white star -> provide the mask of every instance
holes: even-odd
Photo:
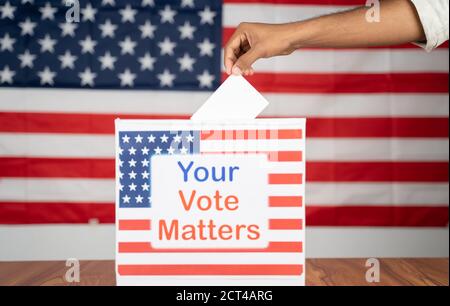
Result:
[[[176,150],[172,147],[169,147],[167,150],[167,151],[169,155],[173,155],[175,151]]]
[[[164,135],[160,137],[161,142],[163,143],[167,143],[169,138],[168,136],[164,134]]]
[[[54,47],[57,42],[56,40],[51,39],[51,38],[47,33],[46,36],[45,35],[44,39],[39,39],[38,41],[41,46],[41,53],[47,52],[52,53],[54,52]]]
[[[137,195],[139,196],[135,197],[136,203],[142,203],[143,201],[143,197],[141,195]]]
[[[36,56],[30,53],[27,49],[24,53],[19,55],[18,58],[20,59],[21,63],[21,68],[30,67],[28,68],[33,68],[33,62],[36,58]]]
[[[119,74],[119,77],[121,81],[121,86],[123,87],[127,86],[132,87],[134,86],[134,79],[136,78],[136,74],[131,73],[131,72],[127,67],[124,72]]]
[[[115,0],[102,0],[102,6],[111,5],[109,6],[114,6],[115,4]]]
[[[135,16],[137,12],[137,10],[131,9],[133,8],[129,5],[128,5],[123,9],[122,9],[119,11],[122,17],[122,23],[129,22],[134,23],[135,21]]]
[[[201,19],[200,23],[203,24],[208,24],[213,25],[214,23],[214,19],[216,15],[216,14],[213,10],[212,12],[209,6],[206,6],[204,10],[198,13]]]
[[[57,74],[53,72],[48,68],[50,67],[44,67],[46,68],[42,71],[40,71],[39,70],[38,75],[40,78],[40,84],[43,85],[47,84],[52,86],[54,84],[54,80],[53,80],[56,75]]]
[[[37,23],[31,22],[31,21],[28,17],[24,22],[20,22],[19,25],[19,26],[21,29],[21,34],[22,36],[26,35],[30,35],[30,36],[34,35],[34,28],[36,27]]]
[[[139,28],[141,32],[141,38],[154,38],[154,32],[156,31],[157,27],[151,24],[152,23],[148,20],[147,20],[144,25],[139,26]]]
[[[84,9],[81,9],[81,12],[83,16],[82,20],[85,21],[89,21],[94,22],[95,20],[95,14],[97,13],[97,9],[94,9],[90,3],[88,3]]]
[[[130,203],[130,199],[131,199],[128,195],[124,195],[126,196],[122,197],[123,203]]]
[[[129,148],[131,149],[128,149],[130,155],[135,155],[137,150],[133,147]]]
[[[162,74],[158,74],[157,76],[160,81],[160,86],[162,87],[166,86],[168,87],[172,87],[173,85],[173,83],[176,77],[173,73],[172,75],[168,69],[167,70],[166,68]]]
[[[156,138],[156,137],[152,135],[151,134],[148,138],[149,143],[154,143]]]
[[[136,163],[137,163],[134,159],[130,159],[132,160],[128,161],[130,167],[136,167]]]
[[[16,73],[14,71],[10,70],[9,66],[5,66],[2,71],[1,69],[0,72],[0,82],[1,84],[5,83],[12,84],[13,82],[13,78]]]
[[[94,85],[94,79],[96,78],[97,74],[92,72],[90,68],[88,67],[84,70],[85,71],[78,74],[78,75],[81,80],[81,86],[89,86],[93,87]]]
[[[154,65],[156,61],[156,58],[153,57],[147,52],[144,56],[139,58],[138,61],[140,62],[141,66],[141,70],[150,70],[150,71],[154,69]]]
[[[121,148],[118,149],[119,155],[122,155],[123,153],[123,149]]]
[[[161,49],[161,55],[173,55],[174,53],[174,48],[176,47],[176,43],[172,42],[168,37],[166,37],[163,42],[158,43],[159,48]]]
[[[3,6],[0,6],[1,16],[2,19],[8,18],[9,19],[14,19],[14,13],[16,9],[16,7],[11,6],[8,0]]]
[[[94,51],[95,47],[97,44],[97,42],[93,40],[92,39],[89,35],[85,39],[80,41],[79,44],[80,44],[82,48],[81,52],[84,54],[88,53],[92,54],[96,51]]]
[[[133,182],[130,186],[129,184],[129,190],[132,191],[136,191],[137,185],[136,186]]]
[[[141,174],[143,179],[148,179],[150,174],[149,172],[145,171]]]
[[[101,69],[103,70],[107,69],[114,70],[114,65],[117,59],[117,58],[112,56],[109,51],[106,51],[104,56],[99,57],[99,61],[101,62]]]
[[[136,173],[133,171],[128,174],[131,180],[132,179],[136,179],[137,173]]]
[[[185,53],[183,57],[178,59],[177,60],[180,66],[180,70],[183,71],[193,71],[193,66],[196,61],[194,58],[190,57],[190,55],[186,53]]]
[[[198,80],[200,84],[200,88],[210,88],[213,86],[213,82],[215,78],[213,74],[212,76],[207,70],[204,70],[203,74],[197,76],[197,80]]]
[[[142,165],[142,167],[148,167],[150,163],[149,160],[145,159],[146,160],[141,161]]]
[[[213,51],[215,47],[215,44],[211,43],[211,42],[209,39],[205,38],[202,43],[198,43],[197,45],[200,50],[200,55],[203,56],[207,55],[208,56],[212,57],[213,55]]]
[[[144,0],[142,1],[142,5],[143,7],[147,6],[154,7],[155,5],[154,0]]]
[[[13,46],[16,41],[16,39],[10,37],[8,33],[7,32],[1,40],[0,38],[0,51],[4,51],[7,50],[11,52],[13,51]]]
[[[174,138],[174,142],[176,143],[180,143],[182,138],[181,137],[180,135],[176,135]]]
[[[177,13],[174,9],[173,11],[169,5],[166,5],[164,9],[164,10],[159,11],[159,13],[161,17],[161,23],[167,23],[165,22],[171,23],[171,24],[175,22],[174,18]]]
[[[156,155],[160,155],[162,151],[163,150],[159,147],[158,147],[154,149],[154,151]]]
[[[125,187],[123,185],[119,183],[119,190],[122,191],[123,191],[123,187]]]
[[[141,186],[143,191],[149,191],[149,188],[151,186],[146,183]]]
[[[58,58],[61,62],[61,69],[67,68],[74,69],[74,62],[76,61],[77,57],[77,56],[72,55],[70,51],[67,50],[64,55],[59,56]]]
[[[188,150],[187,148],[183,147],[180,149],[180,153],[184,155],[187,154]]]
[[[182,0],[181,3],[181,7],[188,7],[193,8],[195,7],[194,0]]]
[[[143,137],[142,136],[138,134],[135,138],[135,142],[138,143],[142,143]]]
[[[186,141],[191,143],[194,142],[194,138],[195,139],[193,135],[189,134],[190,135],[186,136]]]
[[[123,165],[123,161],[121,160],[117,161],[119,162],[119,167],[122,167]],[[119,154],[121,154],[120,152]]]
[[[48,1],[45,6],[46,7],[39,8],[39,10],[41,13],[41,19],[43,20],[47,19],[52,20],[56,19],[55,18],[54,14],[57,12],[57,9],[52,7]]]
[[[196,27],[192,26],[188,21],[186,21],[183,26],[179,26],[178,29],[180,33],[180,38],[183,39],[194,39],[194,34],[196,30]]]
[[[147,147],[143,147],[145,148],[141,149],[142,155],[148,155],[149,153],[149,149]]]
[[[136,46],[136,42],[132,41],[128,35],[123,41],[119,42],[119,44],[121,48],[121,53],[122,55],[127,54],[134,55],[134,49]]]
[[[77,24],[75,23],[71,23],[68,22],[64,23],[60,23],[59,26],[61,29],[61,34],[63,37],[68,36],[74,37],[75,35],[75,31],[77,28]]]
[[[117,25],[112,24],[110,20],[109,19],[105,21],[105,23],[100,25],[99,27],[102,33],[101,34],[101,35],[103,38],[107,37],[114,38],[114,33],[117,28]]]
[[[122,137],[122,141],[125,143],[129,143],[130,137],[127,135],[126,135]]]
[[[123,179],[123,173],[121,172],[119,172],[119,178],[122,179]]]

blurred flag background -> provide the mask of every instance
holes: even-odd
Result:
[[[360,0],[80,0],[80,22],[66,23],[66,1],[18,0],[0,0],[0,230],[1,243],[31,236],[17,233],[25,224],[28,231],[39,231],[39,225],[70,224],[105,224],[113,236],[114,213],[114,118],[188,119],[225,78],[221,61],[222,47],[241,21],[251,21],[277,23],[295,21],[366,4]],[[413,45],[365,49],[305,49],[296,51],[291,56],[259,61],[255,66],[256,75],[247,79],[272,102],[262,117],[307,117],[307,224],[309,228],[398,227],[410,228],[439,227],[448,229],[449,91],[449,58],[448,43],[429,54]],[[102,238],[86,237],[95,246]]]

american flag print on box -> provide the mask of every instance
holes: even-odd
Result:
[[[182,120],[116,120],[116,269],[117,285],[304,285],[305,243],[305,119],[261,119],[244,122],[240,121],[211,123],[205,124]]]

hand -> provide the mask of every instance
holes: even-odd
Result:
[[[266,58],[281,55],[287,55],[292,53],[295,49],[290,38],[294,36],[295,29],[292,28],[294,24],[281,24],[241,23],[225,47],[224,58],[224,62],[227,74],[250,75],[254,73],[252,66],[255,61],[261,58]]]

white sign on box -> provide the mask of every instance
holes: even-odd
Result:
[[[238,119],[229,120],[223,119],[205,120],[197,115],[197,121],[165,120],[116,120],[116,215],[117,239],[116,268],[118,285],[225,285],[304,285],[304,241],[305,211],[304,207],[305,185],[305,119],[266,119],[260,120]]]

